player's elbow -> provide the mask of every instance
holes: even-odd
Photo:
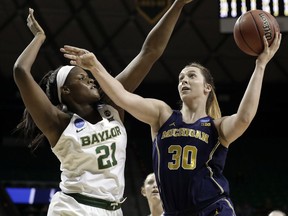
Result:
[[[245,113],[240,115],[238,118],[238,120],[239,124],[240,124],[247,127],[250,125],[255,116],[255,114],[249,112],[245,112]]]
[[[13,70],[13,75],[15,80],[19,78],[20,76],[24,74],[26,69],[24,69],[26,68],[22,66],[24,65],[18,64],[17,61],[14,65]]]
[[[158,59],[159,59],[161,55],[162,55],[164,50],[162,49],[149,46],[145,46],[147,47],[143,47],[143,49],[141,51],[141,55],[145,58],[149,59],[149,61],[154,61],[154,62]]]

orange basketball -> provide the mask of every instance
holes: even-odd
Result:
[[[275,17],[269,13],[262,10],[250,10],[240,16],[237,20],[234,26],[233,32],[235,41],[238,47],[245,53],[252,56],[258,56],[264,49],[263,36],[264,34],[270,46],[273,41],[275,37],[275,32],[280,32],[280,28],[278,23]]]

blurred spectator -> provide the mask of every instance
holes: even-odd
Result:
[[[142,195],[146,198],[149,206],[150,211],[150,215],[148,216],[159,216],[163,214],[163,210],[161,201],[158,189],[156,182],[155,175],[154,173],[149,173],[151,174],[148,174],[144,182],[142,188],[141,186],[141,191]]]
[[[270,212],[268,216],[285,216],[287,215],[283,212],[279,210],[272,210],[274,211]]]

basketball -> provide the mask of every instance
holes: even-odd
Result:
[[[264,34],[270,46],[273,41],[275,37],[275,32],[280,32],[280,28],[278,23],[275,17],[269,13],[262,10],[250,10],[241,15],[236,21],[234,27],[233,31],[234,39],[236,43],[240,50],[249,55],[254,56],[258,56],[264,49],[263,36]]]

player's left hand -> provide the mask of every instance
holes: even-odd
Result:
[[[33,34],[35,36],[39,34],[41,34],[45,35],[45,32],[44,31],[37,21],[34,16],[34,10],[31,8],[29,8],[29,14],[27,18],[27,26],[28,26],[30,30]]]

